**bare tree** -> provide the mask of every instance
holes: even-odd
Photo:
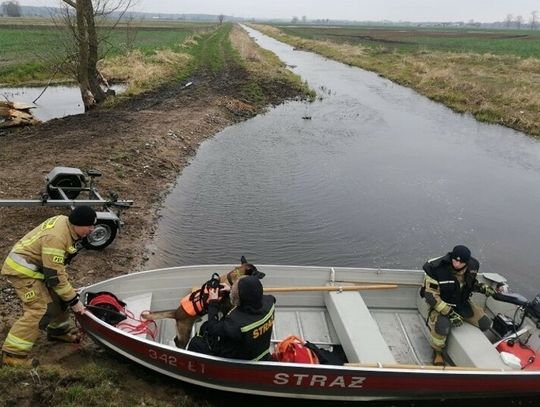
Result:
[[[513,20],[513,15],[511,14],[507,14],[505,21],[506,28],[510,28],[512,26]]]
[[[84,106],[86,111],[91,109],[104,101],[107,95],[101,86],[105,80],[98,70],[97,65],[99,58],[99,45],[100,41],[96,27],[96,16],[105,17],[114,12],[119,12],[119,16],[111,27],[115,26],[131,4],[131,0],[76,0],[62,0],[66,5],[64,16],[64,22],[75,41],[76,49],[68,54],[68,63],[73,67],[72,71],[78,82]]]
[[[224,15],[222,14],[221,13],[218,17],[218,20],[220,25],[222,24],[224,19]]]
[[[133,51],[136,38],[138,34],[138,32],[134,23],[135,22],[135,18],[131,14],[125,21],[125,28],[126,50],[129,52]],[[141,21],[140,19],[139,22]]]
[[[298,22],[298,17],[294,16],[293,17],[291,21],[293,24],[297,24]]]
[[[538,15],[537,17],[538,12],[537,11],[533,11],[531,12],[530,23],[530,28],[533,30],[535,30],[537,26],[538,22]]]
[[[302,16],[302,22],[304,25],[307,21],[307,20],[306,16]]]
[[[523,24],[524,19],[521,15],[517,15],[519,16],[516,16],[515,21],[516,27],[517,29],[521,29],[521,25]]]
[[[3,14],[9,17],[19,17],[22,15],[20,6],[19,1],[3,1],[2,6]]]

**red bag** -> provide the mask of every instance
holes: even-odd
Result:
[[[316,355],[312,350],[305,346],[305,342],[299,338],[293,335],[291,335],[278,343],[272,356],[275,361],[293,363],[318,364],[320,363]]]

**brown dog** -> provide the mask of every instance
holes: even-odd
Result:
[[[207,313],[205,286],[200,289],[190,294],[181,299],[179,307],[175,310],[161,311],[153,312],[147,311],[142,313],[141,317],[147,320],[155,320],[168,318],[172,318],[176,320],[177,335],[175,339],[176,346],[180,348],[185,348],[189,340],[191,331],[194,323],[197,318]],[[265,274],[257,270],[255,266],[247,262],[246,258],[242,255],[241,260],[241,265],[228,273],[219,277],[219,284],[225,283],[232,287],[233,283],[241,277],[245,275],[250,275],[258,277],[260,279],[264,278]],[[231,303],[227,292],[226,291],[220,305],[222,310],[225,314],[230,309]],[[214,280],[210,280],[206,285]]]

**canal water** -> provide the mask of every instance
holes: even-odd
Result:
[[[164,202],[148,268],[195,264],[237,263],[242,254],[255,264],[277,264],[403,268],[419,269],[427,259],[444,254],[457,244],[468,245],[481,263],[480,271],[505,274],[514,290],[532,298],[540,289],[538,266],[540,259],[540,142],[523,134],[500,126],[480,123],[470,116],[459,114],[414,92],[371,73],[292,48],[254,31],[248,30],[261,46],[272,51],[319,94],[315,103],[288,102],[245,122],[229,127],[201,145],[196,155]]]
[[[0,88],[0,99],[5,100],[28,103],[35,106],[31,111],[34,116],[41,121],[45,121],[70,115],[84,113],[84,107],[81,96],[79,86],[54,85],[49,87],[43,92],[45,86],[37,87],[8,87]],[[125,90],[125,85],[119,84],[110,87],[119,93]],[[38,99],[35,103],[33,102],[37,97]]]

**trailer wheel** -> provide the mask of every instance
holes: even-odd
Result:
[[[60,175],[56,177],[52,181],[47,184],[47,193],[51,199],[63,199],[63,198],[59,191],[51,187],[70,188],[79,188],[79,190],[70,190],[64,191],[68,199],[76,199],[80,192],[83,186],[83,182],[79,176],[71,174],[66,174],[64,175]]]
[[[91,234],[83,239],[83,244],[87,249],[94,250],[101,250],[103,249],[112,243],[116,236],[118,228],[117,222],[110,220],[98,220],[95,229]]]

